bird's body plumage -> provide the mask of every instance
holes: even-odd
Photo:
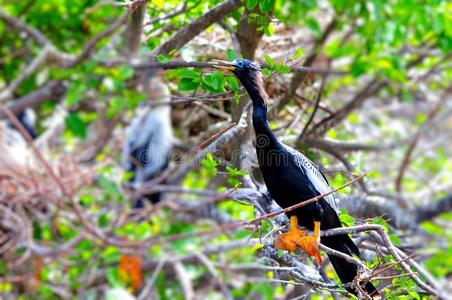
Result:
[[[0,123],[0,168],[10,169],[25,174],[38,168],[35,154],[29,146],[26,140],[20,131],[11,121],[1,120]],[[36,122],[36,114],[31,108],[27,107],[16,115],[17,119],[28,133],[32,139],[37,139]]]
[[[129,126],[126,132],[126,139],[123,145],[123,166],[126,171],[132,173],[132,177],[128,180],[132,188],[136,189],[141,187],[145,182],[153,179],[161,174],[168,166],[170,153],[173,143],[173,134],[171,122],[171,108],[167,105],[162,105],[152,108],[145,105],[137,108],[137,114]],[[167,86],[158,79],[149,89],[150,96],[157,102],[163,102],[169,100],[170,96]],[[153,194],[144,195],[135,203],[135,207],[139,208],[144,206],[144,198],[148,198],[152,203],[157,203],[160,199],[160,193],[151,193]]]
[[[253,103],[253,125],[256,137],[256,150],[259,164],[267,189],[278,205],[284,208],[291,206],[330,191],[329,183],[314,163],[301,153],[281,143],[273,133],[267,121],[267,109],[266,105],[268,97],[263,87],[262,75],[259,66],[249,60],[237,60],[225,67],[216,66],[221,69],[231,70],[239,79],[247,91]],[[315,228],[314,223],[321,223],[320,229],[324,230],[341,227],[340,221],[336,211],[337,207],[333,195],[329,195],[315,202],[310,203],[287,213],[289,217],[296,216],[301,225],[311,230]],[[322,244],[346,254],[353,255],[359,255],[359,250],[348,235],[342,235],[320,237]],[[351,283],[357,274],[356,265],[336,256],[328,255],[339,277],[343,283]],[[366,292],[377,299],[378,293],[373,285],[369,281],[365,286]],[[348,288],[351,293],[357,294],[354,289]]]

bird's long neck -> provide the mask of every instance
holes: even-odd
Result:
[[[247,91],[252,101],[253,105],[253,117],[252,115],[253,125],[256,136],[256,148],[263,150],[269,150],[277,148],[279,145],[279,143],[271,129],[267,121],[267,116],[266,99],[268,99],[268,96],[263,88],[263,84],[260,78],[257,78],[257,80],[249,81],[241,81]]]

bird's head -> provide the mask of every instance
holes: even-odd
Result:
[[[253,100],[253,95],[257,94],[263,101],[263,105],[266,106],[266,102],[268,98],[268,96],[265,91],[264,86],[262,74],[260,65],[254,62],[247,59],[237,59],[231,62],[217,60],[213,62],[213,67],[225,71],[230,71],[240,80],[243,85],[247,90]]]
[[[138,92],[145,94],[145,95],[150,98],[149,104],[150,102],[159,103],[164,102],[169,100],[170,94],[167,86],[162,78],[164,74],[163,70],[157,69],[158,70],[152,69],[146,71],[141,75],[141,79],[137,87]]]
[[[260,74],[261,69],[260,65],[247,59],[237,59],[231,62],[227,61],[215,60],[213,66],[216,68],[225,71],[230,71],[239,79],[243,82],[251,78],[255,78],[256,74]]]

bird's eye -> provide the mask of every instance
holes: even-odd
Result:
[[[237,63],[236,63],[239,68],[242,68],[244,65],[243,61],[237,61]]]

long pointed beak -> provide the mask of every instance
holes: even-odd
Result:
[[[218,69],[225,71],[232,71],[236,69],[235,65],[232,62],[220,60],[214,60],[212,66]]]

